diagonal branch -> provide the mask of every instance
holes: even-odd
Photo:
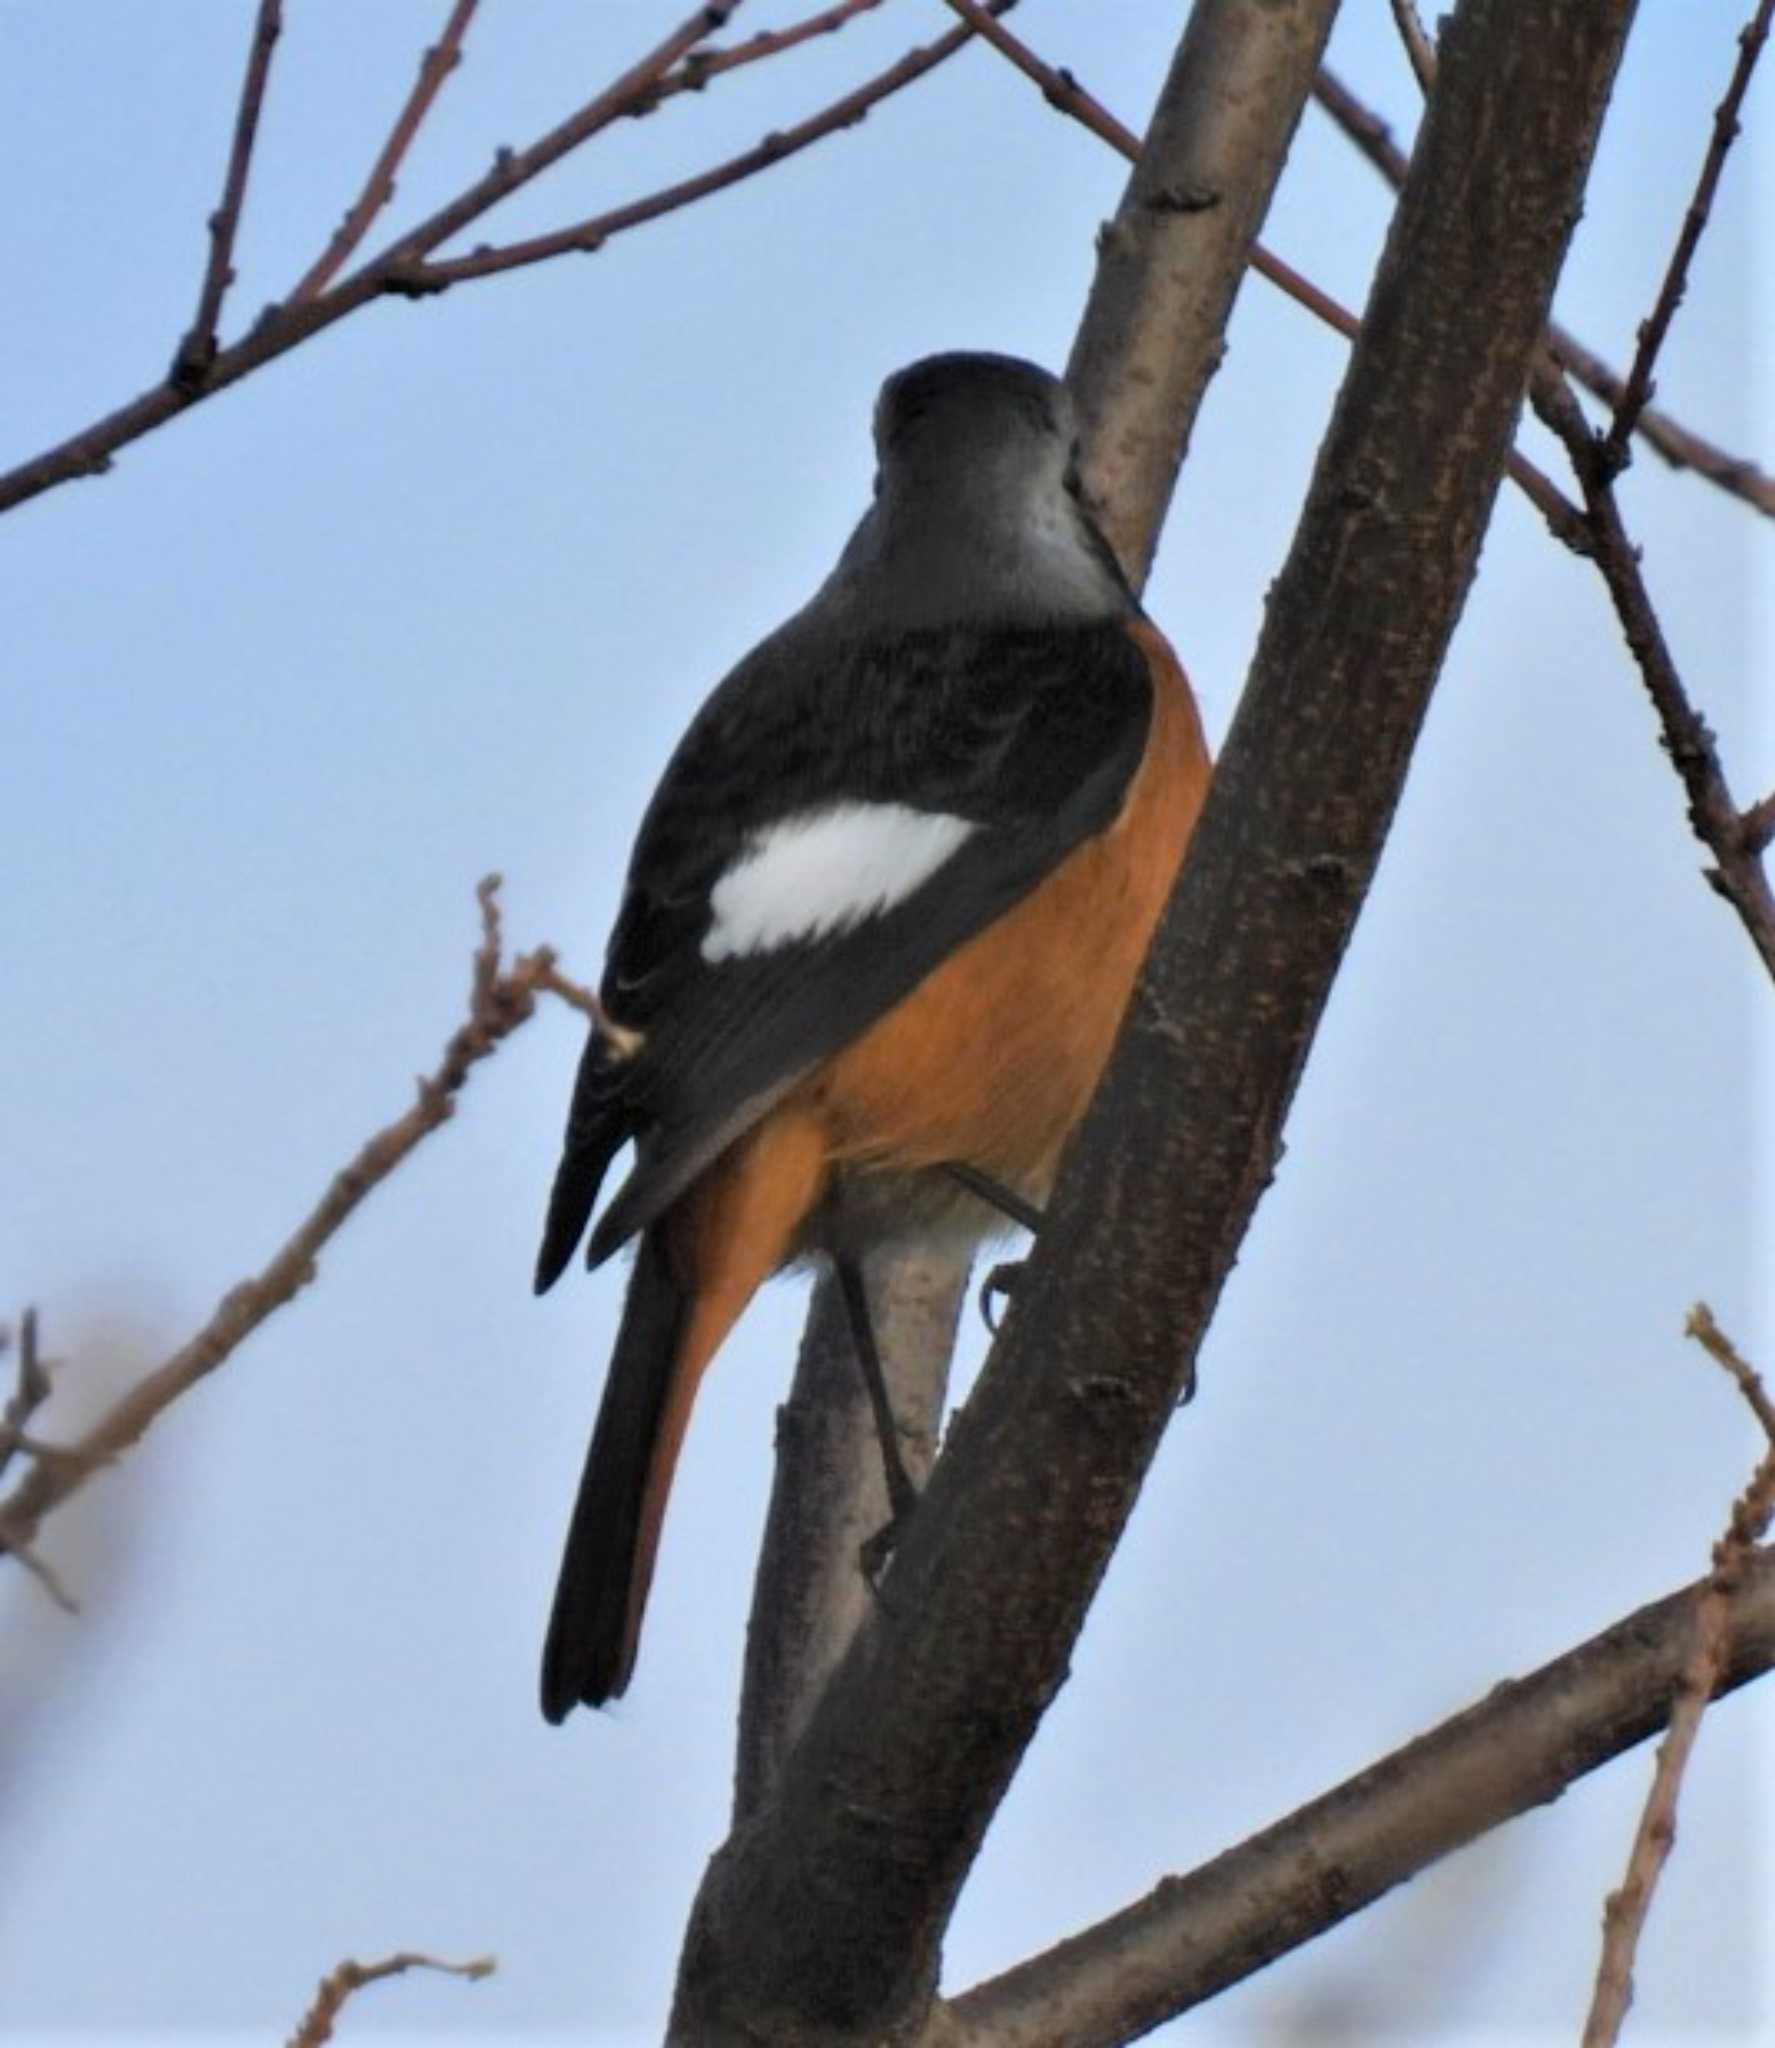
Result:
[[[216,351],[218,323],[223,299],[233,278],[232,255],[273,54],[282,27],[281,0],[260,0],[240,97],[221,201],[208,223],[211,246],[192,325],[179,344],[170,374],[176,384],[200,383]]]
[[[1767,841],[1761,806],[1742,812],[1728,783],[1713,731],[1689,698],[1647,587],[1638,550],[1629,537],[1610,481],[1611,471],[1604,442],[1591,429],[1567,381],[1549,364],[1530,389],[1538,414],[1565,445],[1584,492],[1592,553],[1659,721],[1662,741],[1687,795],[1690,826],[1716,859],[1707,880],[1737,913],[1768,972],[1775,977],[1775,895],[1760,856]]]
[[[1629,461],[1629,443],[1637,418],[1652,394],[1655,362],[1685,292],[1689,267],[1707,223],[1727,154],[1739,131],[1738,115],[1775,13],[1775,0],[1761,0],[1739,37],[1739,55],[1725,93],[1715,113],[1709,146],[1653,311],[1640,330],[1639,345],[1600,454],[1604,478],[1611,480]]]
[[[421,293],[531,265],[568,253],[595,253],[616,235],[675,211],[790,157],[821,138],[860,123],[874,106],[932,70],[972,40],[970,30],[962,27],[911,51],[862,85],[801,122],[768,134],[750,149],[675,184],[585,220],[517,243],[484,247],[462,257],[412,263],[403,267],[401,288]],[[1006,12],[1016,0],[990,0],[995,9]]]
[[[290,293],[285,303],[295,305],[314,298],[343,266],[395,192],[395,175],[446,79],[461,61],[463,41],[479,0],[456,0],[436,44],[424,50],[415,82],[356,199],[324,251]]]
[[[1076,1635],[1183,1384],[1277,1151],[1282,1121],[1384,841],[1433,683],[1466,593],[1632,11],[1629,0],[1464,0],[1443,31],[1444,77],[1398,210],[1290,556],[1273,590],[1255,663],[1193,844],[1104,1081],[1067,1163],[1002,1336],[938,1460],[887,1580],[785,1767],[778,1791],[711,1863],[687,1938],[673,2023],[675,2039],[812,2038],[831,2044],[900,2038],[930,2012],[942,1930],[991,1816],[1064,1677]]]
[[[194,381],[169,378],[60,442],[0,474],[0,513],[75,478],[105,474],[117,452],[378,298],[434,292],[457,280],[428,258],[436,248],[580,144],[624,116],[641,111],[700,42],[724,23],[741,0],[709,0],[687,22],[602,92],[526,151],[500,151],[491,171],[403,237],[310,299],[269,307],[241,340],[212,354]],[[818,125],[819,134],[847,125],[877,101],[928,71],[971,39],[967,31],[955,31],[907,57],[803,127]],[[749,154],[749,168],[757,169],[779,158],[768,142]],[[627,210],[635,219],[655,217],[669,205],[644,201]],[[745,173],[737,169],[700,187],[706,191]],[[683,205],[691,195],[674,187],[670,204]],[[464,275],[475,275],[472,257],[463,259]],[[1008,8],[1015,0],[992,0],[997,8]]]
[[[34,1566],[29,1550],[45,1517],[82,1486],[93,1471],[135,1445],[172,1404],[225,1361],[254,1330],[316,1278],[318,1255],[374,1188],[388,1178],[425,1137],[448,1121],[474,1067],[532,1015],[538,990],[550,989],[575,1002],[584,994],[558,973],[553,953],[545,947],[502,966],[496,875],[478,885],[483,934],[473,959],[469,1016],[450,1037],[438,1066],[418,1082],[416,1100],[404,1114],[371,1137],[339,1172],[296,1230],[257,1275],[228,1291],[204,1326],[184,1346],[130,1389],[82,1436],[55,1457],[36,1461],[0,1506],[0,1549]]]
[[[811,39],[837,32],[858,16],[882,6],[884,0],[837,0],[832,4],[780,30],[762,30],[743,41],[717,50],[695,50],[661,81],[654,93],[634,110],[644,114],[678,93],[701,91],[713,78],[781,53]]]
[[[1665,413],[1642,402],[1634,414],[1632,430],[1672,469],[1689,469],[1769,517],[1775,518],[1775,478],[1747,458],[1735,456]],[[1408,161],[1387,124],[1328,69],[1321,70],[1313,96],[1354,145],[1396,190],[1404,181]],[[1623,379],[1605,360],[1558,322],[1550,322],[1547,340],[1552,357],[1584,387],[1615,409],[1623,404],[1627,388]]]
[[[1690,1644],[1671,1703],[1667,1734],[1658,1749],[1652,1781],[1635,1835],[1623,1884],[1604,1905],[1604,1936],[1593,1998],[1582,2037],[1582,2048],[1614,2048],[1633,1996],[1633,1962],[1657,1885],[1675,1839],[1678,1801],[1684,1774],[1708,1705],[1721,1692],[1733,1659],[1735,1624],[1734,1600],[1756,1563],[1756,1550],[1775,1512],[1775,1412],[1759,1375],[1739,1355],[1704,1304],[1695,1305],[1685,1329],[1734,1380],[1765,1432],[1765,1449],[1753,1477],[1733,1507],[1726,1531],[1714,1548],[1713,1568],[1695,1598]]]
[[[1570,1784],[1659,1730],[1669,1718],[1712,1581],[1706,1580],[1644,1608],[1522,1679],[1498,1685],[1483,1700],[1193,1872],[1161,1881],[1147,1897],[955,1999],[960,2047],[1014,2041],[1022,2048],[1096,2048],[1126,2041],[1203,2001],[1340,1922],[1450,1852],[1506,1821],[1558,1797]],[[1775,1666],[1775,1554],[1753,1558],[1729,1594],[1730,1648],[1713,1692],[1733,1690]]]

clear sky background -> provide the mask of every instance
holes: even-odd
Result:
[[[987,346],[1063,362],[1123,165],[978,48],[847,135],[605,251],[417,304],[378,306],[0,527],[0,791],[12,860],[0,907],[0,1314],[35,1300],[64,1373],[51,1433],[175,1346],[276,1246],[364,1135],[399,1112],[462,1012],[477,877],[502,869],[510,935],[594,976],[636,818],[678,730],[723,669],[812,590],[867,499],[869,405],[884,373],[931,349]],[[1212,1854],[1459,1706],[1696,1574],[1758,1447],[1737,1399],[1678,1334],[1697,1295],[1768,1365],[1753,1073],[1773,999],[1703,865],[1597,582],[1504,493],[1382,870],[1300,1093],[1284,1164],[1055,1707],[975,1870],[946,1958],[958,1989]],[[527,1281],[581,1026],[550,1009],[477,1074],[457,1116],[326,1252],[321,1281],[46,1531],[43,1548],[86,1605],[70,1623],[18,1572],[0,1580],[0,2029],[10,2039],[278,2038],[334,1961],[408,1946],[501,1958],[487,1984],[410,1979],[363,1995],[349,2030],[656,2039],[686,1905],[724,1820],[749,1573],[803,1290],[770,1289],[708,1382],[673,1504],[637,1683],[617,1711],[546,1729],[533,1704],[540,1628],[622,1286],[611,1269],[533,1302]],[[56,439],[154,381],[190,318],[252,7],[0,3],[2,464]],[[1639,1752],[1177,2027],[1180,2040],[1571,2041],[1651,1759]],[[1224,732],[1340,373],[1344,346],[1253,279],[1207,402],[1148,595]],[[1641,1958],[1635,2042],[1768,2037],[1772,1694],[1766,1684],[1715,1710],[1694,1761],[1678,1852]],[[442,0],[291,0],[254,177],[229,330],[290,286],[338,219],[444,11]],[[1559,309],[1618,360],[1650,302],[1732,56],[1732,0],[1645,0]],[[1680,661],[1747,799],[1775,783],[1775,730],[1753,700],[1768,665],[1772,535],[1750,512],[1642,454],[1622,493]],[[677,18],[641,0],[489,6],[400,185],[404,222],[558,119]],[[615,204],[783,126],[946,25],[936,0],[890,0],[873,19],[613,133],[495,218],[502,239]],[[1660,373],[1663,402],[1731,447],[1771,460],[1768,77]],[[1310,110],[1266,238],[1358,305],[1387,216],[1380,182]],[[1138,126],[1186,10],[1154,0],[1025,0],[1018,27]],[[1334,60],[1404,131],[1414,99],[1379,0],[1348,0]]]

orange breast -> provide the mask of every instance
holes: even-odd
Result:
[[[1148,655],[1156,692],[1148,747],[1116,821],[1073,853],[1029,896],[945,960],[897,1007],[795,1092],[826,1127],[832,1159],[867,1167],[917,1168],[964,1160],[1040,1199],[1048,1190],[1064,1141],[1093,1094],[1205,793],[1210,766],[1194,699],[1177,658],[1157,629],[1142,621],[1130,629]]]

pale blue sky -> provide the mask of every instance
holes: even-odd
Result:
[[[869,405],[882,374],[929,349],[976,345],[1063,362],[1122,164],[977,50],[845,136],[599,255],[356,318],[0,530],[0,778],[14,867],[0,928],[12,974],[0,1068],[0,1315],[36,1300],[73,1414],[177,1343],[274,1247],[363,1135],[399,1111],[460,1015],[478,875],[504,870],[510,933],[594,974],[634,822],[677,731],[722,670],[811,590],[867,498]],[[1284,1164],[1060,1698],[983,1854],[948,1950],[957,1988],[1200,1860],[1457,1706],[1694,1574],[1756,1451],[1745,1417],[1677,1334],[1696,1295],[1756,1343],[1753,1058],[1772,1000],[1702,865],[1596,582],[1506,493],[1380,877],[1301,1092]],[[87,1603],[71,1625],[17,1575],[0,1583],[0,2027],[134,2039],[163,2030],[271,2038],[343,1954],[497,1952],[491,1983],[410,1980],[365,1994],[349,2027],[647,2040],[663,2009],[684,1908],[723,1825],[749,1568],[802,1290],[770,1289],[709,1380],[673,1508],[637,1683],[618,1711],[547,1730],[533,1704],[539,1631],[621,1287],[613,1270],[531,1301],[527,1279],[580,1027],[548,1013],[477,1074],[457,1118],[328,1250],[321,1282],[49,1529],[43,1547]],[[2,467],[152,382],[189,319],[252,8],[0,4],[0,146],[14,174],[0,340]],[[1639,1754],[1175,2030],[1201,2042],[1271,2041],[1303,2015],[1436,2043],[1571,2040],[1650,1758]],[[1339,374],[1343,347],[1253,280],[1202,420],[1148,597],[1223,732]],[[1719,1710],[1698,1751],[1679,1851],[1643,1957],[1633,2039],[1752,2038],[1767,2020],[1768,1688]],[[251,196],[232,325],[294,281],[344,208],[444,6],[291,0]],[[1560,310],[1617,357],[1651,299],[1738,23],[1722,0],[1647,0]],[[1771,533],[1721,496],[1642,457],[1622,493],[1677,651],[1747,798],[1775,783],[1775,734],[1753,700],[1767,665]],[[676,18],[638,0],[489,7],[401,185],[405,220],[553,121]],[[495,231],[526,232],[631,196],[794,119],[946,22],[936,0],[889,0],[876,18],[629,126],[519,199]],[[1775,457],[1775,405],[1751,383],[1768,324],[1768,78],[1660,376],[1664,402],[1732,447]],[[1379,181],[1309,112],[1268,233],[1273,247],[1357,304],[1385,217]],[[1020,28],[1138,126],[1185,10],[1152,0],[1024,0]],[[1413,103],[1380,0],[1349,0],[1336,61],[1402,127]]]

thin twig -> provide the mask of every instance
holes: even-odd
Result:
[[[1413,0],[1390,0],[1394,21],[1421,93],[1427,97],[1434,85],[1436,66],[1434,47],[1419,17]]]
[[[422,53],[417,78],[358,195],[324,251],[290,293],[286,303],[299,304],[316,296],[341,268],[361,242],[377,215],[394,197],[396,173],[446,79],[460,62],[465,35],[479,0],[456,0],[437,42]]]
[[[1132,162],[1141,155],[1141,140],[1067,70],[1050,66],[974,0],[945,0],[950,9],[1037,85],[1050,105],[1073,118]],[[1353,340],[1361,327],[1358,317],[1259,242],[1251,251],[1251,267],[1346,339]],[[1513,451],[1506,464],[1507,473],[1536,507],[1556,537],[1576,552],[1584,551],[1584,528],[1580,513],[1544,472],[1527,458]]]
[[[282,28],[281,0],[260,0],[238,107],[221,201],[207,223],[211,244],[193,323],[176,350],[170,376],[180,386],[200,383],[216,353],[218,325],[222,303],[234,275],[232,257],[273,52]]]
[[[802,122],[766,135],[754,147],[673,185],[593,217],[520,242],[482,247],[462,257],[411,263],[403,271],[407,287],[421,293],[495,275],[571,253],[596,253],[614,236],[686,206],[782,160],[827,135],[860,122],[875,105],[927,73],[972,40],[972,31],[964,26],[913,50],[864,84]],[[996,11],[1007,11],[1015,0],[990,0]]]
[[[884,0],[840,0],[780,30],[761,30],[745,41],[716,50],[695,50],[674,70],[662,78],[652,94],[632,111],[643,115],[670,98],[686,92],[700,91],[711,79],[786,51],[807,41],[839,31],[853,19],[882,5]]]
[[[37,1310],[28,1306],[21,1314],[15,1341],[11,1332],[0,1332],[0,1355],[16,1341],[17,1358],[14,1390],[0,1414],[0,1475],[16,1451],[29,1449],[24,1434],[28,1422],[51,1392],[50,1372],[39,1355]]]
[[[0,1554],[12,1555],[40,1584],[54,1605],[71,1616],[80,1612],[78,1603],[53,1570],[9,1517],[0,1514]]]
[[[1731,454],[1660,409],[1648,405],[1641,408],[1633,430],[1671,469],[1692,471],[1769,517],[1775,518],[1775,478],[1748,459]],[[1387,124],[1328,69],[1320,70],[1313,97],[1347,137],[1396,190],[1403,185],[1409,161]],[[1584,387],[1613,408],[1620,403],[1626,385],[1619,373],[1568,329],[1556,322],[1549,324],[1548,344],[1556,360]]]
[[[1726,156],[1739,131],[1738,115],[1775,13],[1775,0],[1762,0],[1738,38],[1740,52],[1726,91],[1714,115],[1709,146],[1653,311],[1639,331],[1639,344],[1611,425],[1601,444],[1602,472],[1611,480],[1627,464],[1634,423],[1652,394],[1655,362],[1685,291],[1690,263],[1708,220]]]
[[[493,1957],[480,1957],[464,1963],[453,1963],[415,1952],[400,1952],[370,1965],[347,1959],[322,1979],[313,2002],[289,2040],[288,2048],[318,2048],[331,2039],[339,2013],[352,1994],[367,1985],[418,1968],[478,1981],[492,1974],[497,1966]]]
[[[239,341],[218,351],[195,388],[165,380],[64,440],[0,474],[0,513],[75,478],[104,474],[118,451],[379,298],[441,289],[454,280],[423,261],[430,252],[590,136],[637,109],[681,60],[731,15],[740,0],[710,0],[672,36],[528,150],[499,152],[492,170],[415,228],[314,297],[296,305],[271,306]],[[972,39],[966,32],[954,31],[926,48],[915,51],[799,130],[823,133],[848,125],[864,109],[922,75]],[[751,168],[761,168],[784,153],[766,146],[747,154]],[[650,219],[669,207],[640,201],[624,213]],[[1014,0],[993,0],[994,8],[1007,9]],[[681,186],[671,203],[687,203]]]
[[[1775,1406],[1759,1373],[1739,1353],[1728,1336],[1722,1331],[1707,1303],[1697,1302],[1685,1320],[1684,1334],[1703,1348],[1733,1379],[1771,1444],[1775,1447]]]
[[[1742,840],[1745,852],[1759,857],[1775,839],[1775,793],[1761,799],[1746,810],[1741,818]]]
[[[1771,976],[1775,978],[1775,896],[1760,858],[1761,822],[1756,813],[1742,813],[1731,791],[1711,728],[1689,699],[1646,586],[1638,551],[1627,534],[1613,490],[1602,439],[1591,430],[1570,384],[1545,356],[1530,384],[1530,396],[1539,415],[1566,447],[1584,494],[1592,552],[1660,723],[1662,742],[1685,788],[1691,827],[1716,859],[1707,880],[1733,906]]]
[[[1675,1841],[1677,1812],[1683,1778],[1705,1711],[1720,1686],[1731,1656],[1731,1602],[1775,1511],[1775,1409],[1758,1374],[1739,1355],[1704,1303],[1694,1306],[1684,1328],[1733,1377],[1764,1430],[1768,1445],[1750,1482],[1734,1504],[1727,1528],[1713,1550],[1713,1566],[1697,1609],[1694,1644],[1673,1701],[1667,1734],[1658,1747],[1653,1777],[1635,1835],[1622,1884],[1605,1902],[1603,1943],[1591,2006],[1582,2037],[1582,2048],[1613,2048],[1633,1997],[1633,1964],[1659,1879]]]
[[[477,888],[483,932],[474,956],[468,1017],[449,1039],[437,1068],[418,1081],[416,1099],[405,1113],[372,1136],[337,1174],[304,1220],[258,1274],[228,1291],[197,1335],[127,1391],[62,1457],[33,1464],[0,1507],[0,1551],[9,1550],[34,1569],[42,1570],[27,1552],[46,1516],[83,1485],[93,1470],[135,1445],[172,1403],[225,1361],[256,1328],[316,1278],[318,1255],[375,1186],[385,1180],[425,1138],[449,1119],[472,1070],[533,1014],[538,992],[553,986],[557,973],[555,955],[546,946],[503,965],[497,876],[489,876]]]

